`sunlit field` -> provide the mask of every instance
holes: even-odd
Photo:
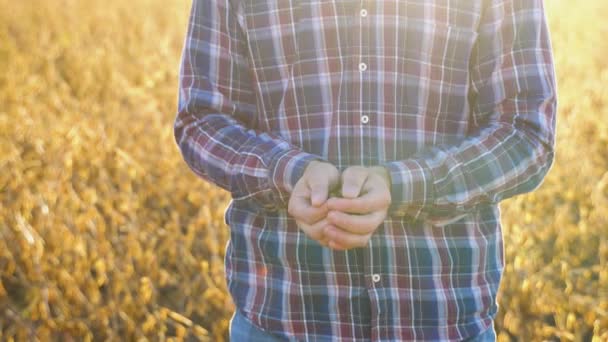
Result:
[[[172,127],[176,109],[178,65],[191,2],[154,0],[104,1],[79,0],[17,1],[0,0],[0,341],[33,341],[128,340],[223,341],[234,306],[227,294],[223,270],[224,249],[229,231],[222,218],[229,194],[197,178],[185,165],[173,140]],[[608,341],[608,102],[608,1],[547,0],[546,4],[551,24],[559,82],[558,150],[555,165],[538,191],[502,203],[507,266],[500,297],[500,312],[496,322],[500,341]]]

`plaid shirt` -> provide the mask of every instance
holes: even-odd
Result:
[[[379,1],[319,0],[194,0],[180,70],[179,105],[174,136],[188,165],[198,176],[231,192],[232,199],[223,217],[232,230],[225,257],[228,288],[238,309],[255,325],[282,338],[293,340],[427,340],[460,340],[475,336],[490,325],[497,312],[496,296],[504,265],[503,246],[498,203],[504,199],[536,189],[553,163],[556,113],[556,90],[550,42],[542,0],[387,0]],[[341,171],[351,165],[383,165],[390,171],[392,200],[388,215],[366,247],[340,251],[325,248],[299,230],[286,208],[290,192],[309,162],[316,159],[333,163]]]

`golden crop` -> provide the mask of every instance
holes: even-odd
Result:
[[[107,1],[76,0],[18,1],[0,0],[0,340],[197,340],[224,341],[233,305],[226,291],[223,269],[224,246],[230,233],[222,218],[229,197],[225,192],[196,178],[183,162],[173,140],[172,126],[176,107],[178,65],[190,2],[153,0]],[[555,166],[537,192],[509,200],[502,205],[507,266],[501,289],[501,310],[497,320],[500,341],[521,340],[608,341],[608,102],[608,65],[603,54],[608,52],[608,2],[589,0],[576,1],[554,0],[545,2],[550,16],[560,88],[558,151]]]

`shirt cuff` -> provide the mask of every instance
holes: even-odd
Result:
[[[392,161],[381,164],[389,171],[391,182],[391,204],[388,210],[388,216],[402,217],[409,216],[415,220],[419,219],[423,217],[423,209],[434,202],[434,184],[431,170],[423,160],[419,160],[407,159],[409,160]]]
[[[288,204],[291,193],[295,185],[301,177],[309,163],[314,160],[321,161],[326,161],[318,156],[295,149],[292,149],[274,156],[271,160],[269,167],[269,181],[271,185],[273,201],[266,206],[267,209],[275,210],[279,208],[286,208]]]

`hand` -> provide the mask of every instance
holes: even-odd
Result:
[[[327,246],[327,240],[324,234],[324,229],[328,222],[326,218],[328,211],[326,203],[328,195],[332,188],[339,186],[340,175],[338,170],[333,164],[316,161],[312,161],[307,166],[302,176],[295,185],[289,199],[288,206],[288,213],[294,217],[299,228],[305,232],[309,237],[317,241],[322,245]]]
[[[385,168],[379,166],[368,168],[360,166],[354,166],[346,169],[342,174],[342,198],[331,197],[327,202],[327,221],[331,224],[324,228],[324,236],[329,239],[328,244],[330,248],[342,250],[350,248],[366,246],[372,235],[386,217],[391,201],[390,186],[391,182],[389,173]]]

